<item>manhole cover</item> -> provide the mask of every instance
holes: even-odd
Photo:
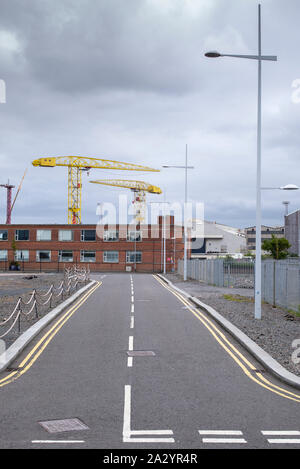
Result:
[[[155,353],[152,351],[128,351],[127,353],[129,357],[142,356],[155,356]]]
[[[77,418],[72,418],[70,419],[54,420],[46,421],[42,421],[38,422],[46,431],[50,433],[54,433],[72,431],[88,430],[90,428],[82,422],[82,421]]]

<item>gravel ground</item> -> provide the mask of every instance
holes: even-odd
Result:
[[[63,274],[38,274],[18,273],[8,275],[0,274],[0,323],[12,313],[19,297],[21,297],[25,302],[29,300],[30,294],[34,289],[38,292],[45,294],[53,283],[56,288],[63,281]],[[36,318],[35,309],[32,313],[27,319],[24,315],[21,320],[21,332],[23,332],[36,322],[36,321],[50,311],[49,303],[44,306],[38,306],[38,318]],[[18,328],[16,324],[12,331],[2,339],[6,344],[6,348],[10,346],[18,337]],[[0,336],[10,327],[12,323],[11,321],[6,325],[0,327]],[[62,300],[62,296],[51,301],[53,307],[57,306]],[[25,306],[23,311],[27,312],[29,310],[29,306]],[[49,297],[41,298],[41,302]]]
[[[177,274],[167,274],[166,277],[180,288],[196,297],[204,303],[212,307],[246,334],[283,366],[296,375],[300,377],[300,364],[294,364],[292,361],[292,354],[295,350],[292,346],[292,342],[297,339],[300,340],[300,317],[291,314],[287,311],[280,308],[274,308],[270,305],[265,303],[262,306],[262,320],[254,320],[254,311],[253,290],[242,288],[224,288],[211,286],[198,281],[190,280],[186,282],[182,282],[182,277]],[[225,299],[223,295],[230,295],[231,299]]]

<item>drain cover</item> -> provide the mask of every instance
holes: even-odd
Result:
[[[128,351],[127,353],[129,357],[142,356],[155,356],[155,353],[152,351]]]
[[[54,433],[72,431],[88,430],[90,428],[89,427],[85,425],[82,421],[77,418],[72,418],[70,419],[54,420],[46,421],[42,421],[38,422],[46,431],[50,433]]]

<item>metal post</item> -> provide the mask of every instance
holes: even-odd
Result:
[[[273,265],[273,308],[277,307],[276,306],[276,261],[274,258]]]
[[[135,226],[135,237],[134,248],[135,252],[134,257],[134,263],[135,261],[134,266],[134,272],[136,272],[136,235],[137,237],[136,230],[136,224]]]
[[[166,274],[166,225],[165,214],[164,212],[163,219],[163,273]]]
[[[21,306],[21,300],[22,300],[20,296],[19,298],[19,311],[18,326],[18,334],[22,333],[21,332],[21,315],[22,311]]]
[[[36,318],[38,318],[38,310],[36,298],[36,290],[34,290],[34,294],[33,298],[35,302],[35,308]]]
[[[187,143],[186,145],[185,165],[185,198],[184,217],[184,281],[188,280],[187,279],[187,230],[186,221],[187,201],[187,153]]]
[[[175,232],[175,228],[174,230],[174,272],[176,272],[176,241]]]
[[[256,192],[256,251],[255,274],[255,319],[261,319],[261,67],[262,63],[261,54],[261,6],[259,3],[258,8],[258,97],[257,120],[257,169]]]

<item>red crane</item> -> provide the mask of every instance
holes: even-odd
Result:
[[[12,202],[12,190],[15,186],[8,183],[6,184],[0,184],[0,187],[3,187],[7,189],[7,203],[6,220],[6,224],[11,224],[11,213],[22,185],[27,169],[26,169],[24,173],[15,196],[13,203]]]
[[[11,224],[11,207],[12,193],[12,189],[16,186],[9,184],[9,180],[7,184],[1,184],[0,187],[3,187],[7,189],[7,200],[6,219],[6,224]]]

